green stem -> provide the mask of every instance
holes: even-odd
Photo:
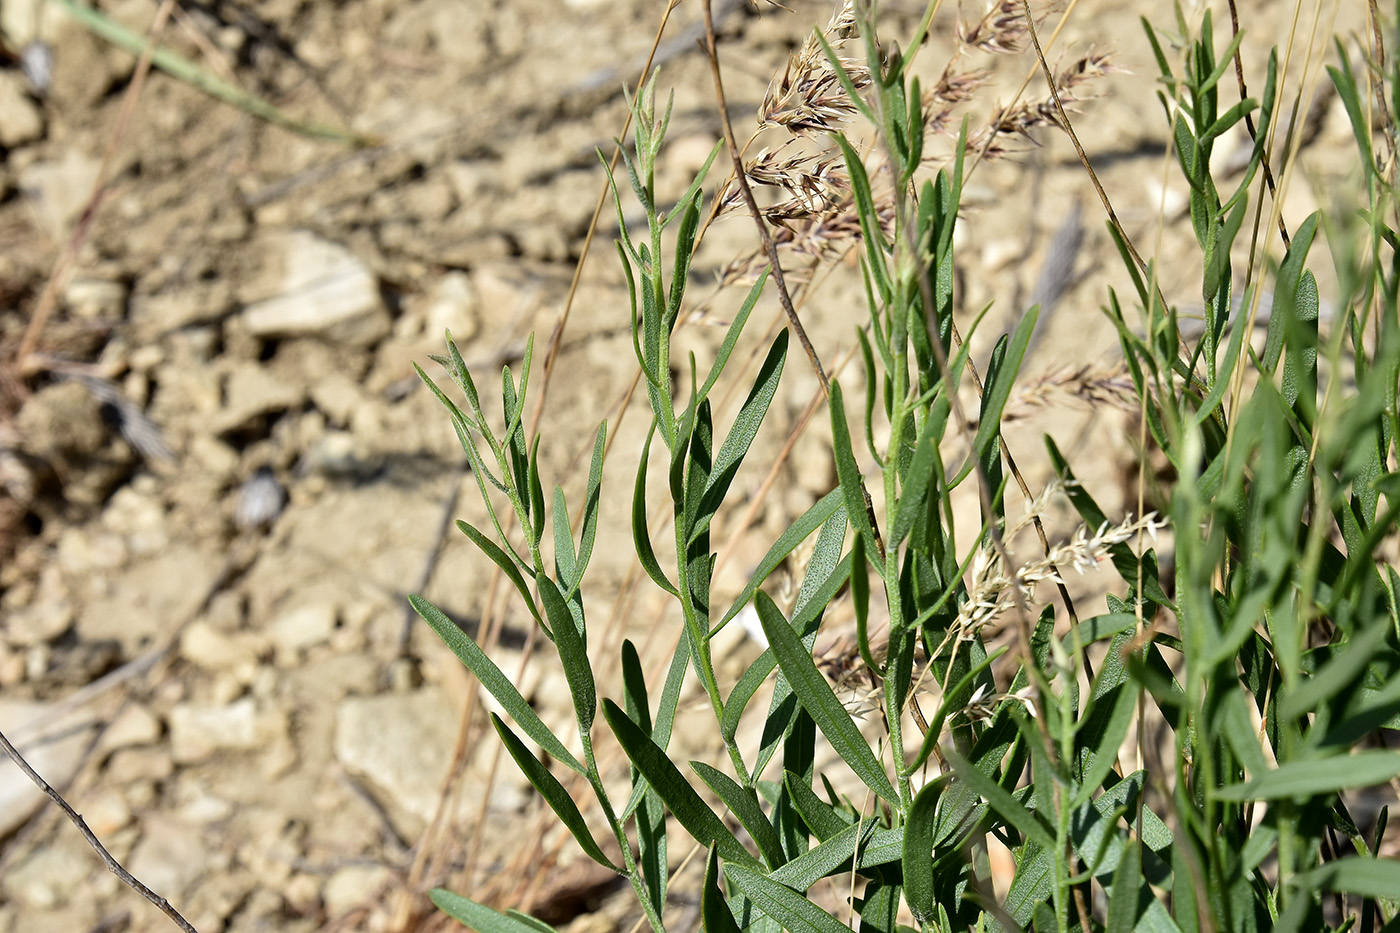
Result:
[[[665,933],[663,919],[654,906],[626,835],[625,826],[617,817],[597,768],[590,735],[580,729],[580,737],[584,754],[587,776],[622,853],[626,873],[647,918],[655,933]]]

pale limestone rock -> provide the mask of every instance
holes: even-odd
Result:
[[[269,246],[268,255],[280,258],[280,273],[271,296],[247,306],[239,318],[254,337],[316,336],[353,346],[369,346],[384,337],[390,330],[389,316],[381,301],[378,282],[372,271],[344,247],[301,230],[277,235]]]

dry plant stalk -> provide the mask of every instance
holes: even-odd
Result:
[[[944,638],[932,654],[937,657],[952,643],[969,640],[999,623],[1010,612],[1015,610],[1017,587],[1029,602],[1034,601],[1036,585],[1045,582],[1064,583],[1060,568],[1071,567],[1081,575],[1097,569],[1110,558],[1110,548],[1145,534],[1155,542],[1157,533],[1169,525],[1154,512],[1137,519],[1129,515],[1113,526],[1105,523],[1093,531],[1081,524],[1065,542],[1053,546],[1042,556],[1020,565],[1011,579],[993,547],[980,546],[968,570],[967,597]],[[847,693],[846,707],[857,717],[878,709],[880,691],[875,687],[852,634],[846,633],[817,648],[814,660],[839,693]],[[1024,514],[1005,528],[1004,537],[1007,543],[1048,513],[1051,502],[1064,492],[1064,484],[1054,480],[1027,505]],[[974,695],[962,712],[970,718],[978,718],[1008,697],[1024,704],[1031,715],[1036,715],[1031,688],[1014,695]],[[918,693],[928,680],[927,658],[918,654],[912,689]],[[884,645],[872,635],[870,644],[880,662]]]
[[[1115,525],[1103,524],[1092,532],[1086,526],[1080,525],[1069,540],[1053,547],[1044,556],[1021,565],[1014,572],[1014,582],[1007,574],[995,552],[989,548],[982,548],[975,554],[969,574],[968,594],[945,641],[969,639],[1002,618],[1014,606],[1014,593],[1018,588],[1025,593],[1028,601],[1033,600],[1036,585],[1043,582],[1065,583],[1059,568],[1072,567],[1081,575],[1097,568],[1110,557],[1110,548],[1146,533],[1155,541],[1157,532],[1168,525],[1153,512],[1136,519],[1130,515]],[[1059,489],[1058,483],[1052,485],[1030,505],[1024,518],[1007,530],[1006,539],[1010,539],[1044,511],[1051,495]]]
[[[985,158],[993,159],[1006,156],[1020,150],[1013,142],[1018,139],[1035,144],[1034,130],[1049,127],[1064,128],[1052,96],[1048,93],[1040,98],[1022,101],[1012,106],[999,108],[988,123],[968,139],[968,150],[982,152]],[[1100,79],[1119,70],[1112,62],[1108,52],[1091,52],[1078,57],[1056,74],[1055,89],[1066,111],[1078,112],[1078,105],[1100,96]]]
[[[1125,361],[1121,361],[1109,366],[1086,364],[1075,367],[1062,367],[1046,372],[1018,389],[1009,401],[1003,415],[1003,421],[1013,421],[1028,417],[1032,409],[1049,405],[1055,397],[1066,397],[1079,400],[1091,406],[1108,406],[1130,412],[1138,411],[1140,404],[1134,392],[1134,386]]]
[[[751,185],[764,186],[782,194],[762,212],[775,227],[774,240],[780,252],[811,261],[814,266],[845,254],[860,238],[860,225],[839,151],[827,134],[838,132],[857,111],[814,34],[789,59],[782,73],[771,82],[760,106],[754,139],[764,131],[783,131],[789,138],[775,147],[765,148],[745,163],[745,176]],[[994,0],[976,22],[959,21],[955,34],[959,44],[938,78],[923,94],[925,132],[948,136],[956,131],[955,111],[972,101],[989,80],[993,70],[968,63],[970,56],[1019,54],[1027,47],[1030,33],[1018,0]],[[1035,128],[1060,125],[1049,97],[994,111],[991,119],[968,139],[967,148],[989,158],[1005,157],[1021,149],[1007,142],[1012,136],[1030,141]],[[844,0],[821,32],[858,92],[873,85],[868,62],[840,55],[847,42],[859,35],[851,0]],[[1063,101],[1080,103],[1099,95],[1093,90],[1098,79],[1114,71],[1107,53],[1090,52],[1060,71],[1058,89]],[[721,272],[719,289],[751,284],[768,264],[767,257],[758,251],[734,259]],[[717,200],[716,217],[741,204],[732,177]],[[877,191],[876,212],[887,229],[894,217],[892,193]],[[869,172],[877,186],[888,177],[886,171]],[[1032,11],[1038,21],[1050,12],[1045,6]],[[800,282],[812,273],[798,269],[791,272]]]

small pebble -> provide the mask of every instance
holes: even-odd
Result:
[[[286,492],[269,467],[262,466],[239,488],[234,514],[234,523],[241,531],[270,526],[280,514],[286,503]]]

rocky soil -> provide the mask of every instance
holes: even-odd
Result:
[[[623,93],[648,51],[661,5],[633,0],[363,0],[346,3],[211,0],[178,6],[161,34],[168,48],[294,116],[362,135],[368,147],[298,134],[220,102],[157,69],[129,114],[122,113],[136,60],[50,3],[3,4],[0,126],[0,725],[121,861],[204,932],[435,929],[421,892],[438,882],[531,905],[576,930],[627,929],[630,903],[577,863],[508,761],[497,768],[494,739],[459,724],[475,688],[428,629],[405,614],[408,592],[425,592],[470,631],[505,607],[501,651],[549,722],[565,717],[567,693],[557,669],[526,659],[528,626],[448,519],[484,517],[448,419],[416,377],[449,329],[487,388],[536,331],[536,370],[561,309],[604,181],[597,154],[623,129]],[[1031,378],[1068,367],[1113,365],[1117,342],[1098,311],[1108,283],[1127,291],[1084,174],[1065,139],[1046,134],[1013,159],[979,168],[967,190],[960,307],[967,316],[996,301],[977,347],[1014,322],[1067,215],[1081,206],[1085,230],[1073,277],[1029,367]],[[596,617],[611,620],[599,656],[630,634],[655,662],[675,638],[652,592],[635,588],[626,510],[643,417],[618,409],[634,371],[610,210],[605,212],[562,342],[542,425],[542,472],[576,491],[579,456],[606,415],[616,436],[591,584]],[[1152,244],[1165,203],[1164,267],[1190,242],[1150,80],[1156,71],[1132,3],[1095,0],[1078,9],[1058,49],[1112,48],[1119,67],[1080,115],[1080,131],[1130,232]],[[169,930],[167,921],[108,872],[71,826],[7,763],[0,765],[0,932]],[[1027,410],[1009,439],[1033,483],[1048,478],[1038,436],[1052,431],[1107,506],[1124,508],[1119,472],[1133,462],[1123,414],[1053,392]],[[830,5],[804,0],[790,10],[720,5],[728,91],[743,136],[768,82]],[[678,195],[720,135],[707,66],[693,42],[701,8],[689,0],[674,12],[660,83],[677,92],[662,187]],[[733,592],[786,522],[835,485],[822,419],[802,435],[748,528],[729,515],[716,540],[731,542],[719,584]],[[803,310],[819,354],[831,362],[849,353],[864,304],[852,261],[842,262]],[[740,297],[714,288],[720,269],[753,249],[751,222],[737,214],[710,230],[690,288],[721,321]],[[1295,224],[1336,179],[1329,153],[1351,151],[1344,115],[1324,107],[1285,217]],[[739,483],[755,494],[817,384],[796,355],[780,399]],[[968,109],[974,127],[1014,91],[1033,59],[996,60],[996,83]],[[104,13],[142,35],[159,16],[155,0],[108,0]],[[23,372],[13,364],[36,307],[53,305]],[[703,324],[684,330],[683,349],[710,354],[723,331]],[[764,299],[744,353],[780,323],[776,302]],[[929,61],[947,54],[955,16],[951,6],[938,18]],[[1283,41],[1270,20],[1254,15],[1247,50]],[[907,35],[922,8],[892,2],[890,35]],[[711,755],[703,727],[678,736],[681,754]],[[732,678],[755,649],[735,633],[725,671]],[[1167,291],[1187,304],[1198,287],[1190,275]],[[1363,4],[1353,4],[1335,30],[1358,28]]]

